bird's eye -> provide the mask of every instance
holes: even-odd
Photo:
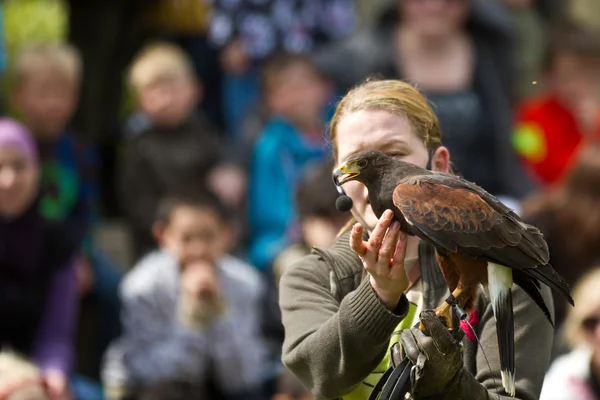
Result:
[[[357,164],[359,168],[363,168],[367,166],[367,160],[362,159],[357,162]]]

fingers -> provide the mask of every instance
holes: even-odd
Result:
[[[400,231],[397,237],[397,239],[394,253],[392,257],[393,261],[393,266],[403,265],[406,253],[407,239],[408,235]]]
[[[390,210],[386,210],[381,217],[378,222],[374,229],[369,242],[369,250],[376,254],[378,253],[384,238],[389,227],[392,222],[393,216],[393,212]]]
[[[385,262],[385,267],[389,269],[389,261],[391,260],[397,246],[397,242],[400,229],[400,224],[395,220],[391,225],[389,229],[382,242],[378,257],[378,260],[381,260]]]
[[[365,255],[367,251],[367,247],[363,240],[363,228],[361,224],[357,222],[352,228],[350,239],[350,246],[354,252],[361,256],[361,257]]]
[[[440,320],[433,310],[422,311],[420,315],[420,319],[426,330],[430,335],[439,351],[444,354],[449,353],[454,350],[456,346],[456,342],[447,328]]]
[[[406,249],[407,235],[401,231],[401,227],[399,223],[393,220],[395,214],[390,210],[386,210],[381,217],[376,225],[368,242],[363,241],[364,227],[360,224],[355,224],[352,229],[350,237],[350,247],[360,256],[367,271],[378,280],[385,280],[378,283],[378,287],[382,285],[387,287],[386,291],[391,291],[392,280],[397,284],[401,282],[407,281],[403,268]],[[397,286],[398,291],[406,285]]]

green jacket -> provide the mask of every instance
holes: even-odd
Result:
[[[312,252],[285,270],[280,283],[280,304],[285,334],[282,358],[285,365],[320,399],[336,399],[354,390],[369,375],[385,356],[393,330],[405,316],[391,313],[380,301],[367,279],[363,279],[363,267],[359,257],[349,248],[349,232],[345,232],[331,249],[314,248]],[[553,329],[541,311],[523,290],[513,285],[513,298],[515,329],[516,399],[537,400],[541,391],[544,375],[548,367],[553,337]],[[500,376],[500,365],[496,334],[496,328],[491,305],[481,290],[477,308],[479,321],[474,328],[485,352],[465,335],[464,341],[464,366],[489,391],[489,398],[505,399]],[[450,293],[435,259],[433,248],[422,241],[419,248],[419,259],[425,308],[432,309],[440,305]],[[553,314],[553,306],[550,289],[543,285],[542,296]]]

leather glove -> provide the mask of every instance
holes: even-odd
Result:
[[[404,355],[409,358],[414,365],[411,371],[411,395],[416,399],[439,399],[468,400],[488,399],[488,392],[464,367],[462,357],[463,346],[461,340],[465,333],[461,329],[457,329],[454,337],[431,309],[420,313],[420,319],[427,332],[421,331],[418,326],[402,331],[400,341]]]

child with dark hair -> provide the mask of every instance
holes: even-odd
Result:
[[[328,102],[332,94],[330,85],[309,58],[301,55],[281,54],[271,58],[264,67],[262,83],[264,100],[269,113],[269,121],[254,145],[250,169],[249,192],[249,235],[248,254],[252,264],[263,270],[268,270],[277,255],[290,243],[289,238],[290,231],[296,218],[296,210],[294,196],[298,182],[307,167],[313,163],[318,163],[326,160],[327,148],[324,137]]]
[[[297,260],[308,254],[313,246],[321,246],[328,247],[334,243],[337,234],[348,218],[347,214],[339,212],[335,207],[335,202],[338,195],[332,180],[333,163],[330,161],[308,167],[299,182],[296,191],[296,196],[292,200],[298,211],[298,217],[294,223],[295,227],[299,232],[295,240],[289,239],[291,244],[278,254],[273,263],[272,267],[273,277],[269,282],[267,302],[265,304],[265,314],[264,331],[267,336],[272,360],[276,360],[274,382],[276,387],[282,370],[281,359],[281,351],[284,335],[278,301],[278,285],[283,272]]]
[[[303,177],[299,184],[296,194],[296,201],[298,212],[298,222],[301,233],[301,239],[299,243],[293,244],[280,253],[273,265],[276,283],[283,273],[285,268],[293,264],[294,260],[309,253],[312,246],[323,247],[328,247],[333,244],[338,233],[348,218],[348,214],[337,211],[335,204],[338,194],[332,180],[333,163],[329,161],[310,168]]]
[[[265,364],[265,347],[260,332],[260,302],[263,290],[263,283],[259,274],[252,267],[227,253],[232,246],[230,233],[231,213],[209,192],[171,195],[161,201],[153,231],[160,248],[144,257],[126,276],[120,289],[124,310],[122,316],[124,331],[122,337],[113,343],[106,354],[103,376],[107,399],[125,399],[159,382],[175,380],[195,385],[208,385],[211,381],[219,392],[244,399],[259,394],[264,380],[262,369]]]
[[[517,109],[517,121],[513,136],[513,144],[532,175],[544,186],[553,184],[561,178],[582,145],[600,137],[600,36],[595,32],[570,22],[563,22],[557,26],[548,39],[549,45],[546,58],[547,91],[541,96],[525,100]]]

